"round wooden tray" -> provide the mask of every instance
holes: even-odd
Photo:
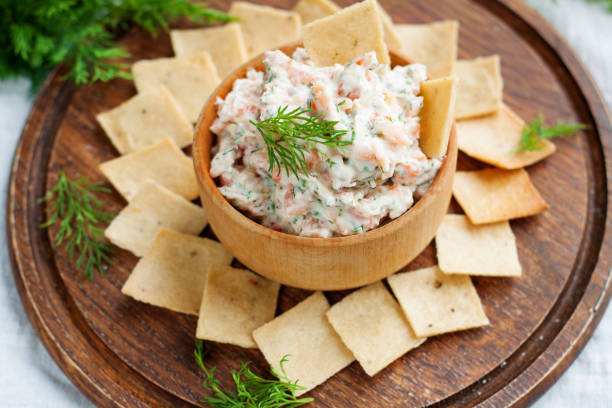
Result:
[[[607,182],[612,176],[612,131],[609,115],[592,80],[570,49],[539,16],[520,1],[446,0],[380,1],[398,23],[421,23],[444,19],[460,19],[460,59],[495,53],[501,54],[505,101],[527,120],[541,112],[550,120],[562,119],[588,123],[589,129],[580,136],[555,141],[558,149],[554,155],[528,169],[533,182],[552,208],[544,214],[512,222],[524,271],[520,279],[477,278],[473,279],[492,324],[488,327],[432,338],[370,379],[356,362],[310,393],[316,400],[313,406],[467,406],[481,403],[487,406],[523,406],[534,400],[560,376],[581,350],[600,319],[612,293],[609,283],[612,257],[611,212]],[[72,381],[93,401],[101,406],[129,407],[134,406],[178,407],[199,405],[202,378],[193,361],[193,338],[197,319],[136,302],[120,294],[120,288],[138,259],[124,251],[117,251],[105,277],[90,282],[80,275],[62,252],[51,247],[47,231],[38,228],[45,215],[36,202],[63,169],[70,177],[81,173],[95,180],[104,180],[96,165],[117,155],[93,117],[97,113],[115,106],[136,93],[130,80],[74,88],[60,80],[62,72],[56,70],[46,82],[27,121],[13,164],[7,210],[9,237],[16,284],[30,320],[49,352]],[[258,351],[208,342],[207,365],[216,366],[223,385],[231,385],[230,370],[251,359],[257,372],[265,373],[267,365]],[[167,35],[152,39],[136,29],[121,41],[137,59],[172,55]],[[309,295],[306,291],[282,287],[278,314]],[[435,253],[431,245],[405,269],[414,269],[435,263]],[[458,169],[484,168],[482,164],[461,154]],[[105,196],[112,210],[120,210],[125,204],[117,193]],[[267,1],[270,5],[287,8],[293,0]],[[326,292],[332,304],[347,292]],[[213,5],[226,10],[229,1],[212,1]],[[450,211],[461,211],[454,202]]]

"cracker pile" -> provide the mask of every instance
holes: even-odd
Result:
[[[284,365],[288,378],[311,390],[356,360],[370,377],[424,342],[429,337],[490,324],[470,276],[518,277],[522,273],[515,239],[508,220],[537,214],[549,208],[523,168],[555,152],[553,143],[544,140],[542,151],[516,152],[524,121],[502,101],[501,61],[497,55],[457,61],[458,21],[395,25],[375,0],[366,0],[342,10],[330,0],[299,0],[291,12],[243,2],[234,2],[229,11],[241,21],[211,28],[172,31],[170,35],[176,57],[135,62],[132,69],[138,94],[117,107],[96,116],[104,131],[121,156],[100,165],[101,171],[128,203],[104,232],[112,243],[141,257],[121,292],[144,303],[198,316],[197,338],[249,348],[258,348],[276,371],[281,357],[292,355]],[[425,99],[420,144],[428,157],[445,155],[453,118],[457,119],[458,145],[464,153],[498,168],[457,172],[452,193],[466,214],[446,214],[435,238],[439,265],[398,274],[353,292],[332,306],[320,291],[275,318],[280,285],[246,270],[231,267],[232,256],[220,243],[198,236],[208,223],[203,208],[191,202],[199,193],[191,159],[180,149],[192,143],[193,124],[209,94],[224,76],[254,55],[301,38],[313,62],[320,65],[347,62],[373,49],[381,62],[389,62],[389,49],[427,66],[432,79],[423,84],[421,92]]]

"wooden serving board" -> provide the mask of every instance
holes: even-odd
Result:
[[[579,136],[555,141],[558,151],[551,157],[529,168],[529,175],[552,209],[540,215],[512,222],[525,275],[519,279],[474,278],[491,326],[436,337],[402,357],[371,379],[356,362],[310,393],[320,407],[443,406],[523,406],[534,400],[558,378],[577,356],[599,321],[611,294],[612,233],[610,199],[607,181],[612,178],[612,132],[609,114],[589,75],[566,44],[536,13],[519,1],[467,0],[380,0],[397,23],[423,23],[443,19],[460,19],[460,59],[497,53],[501,54],[505,101],[528,121],[541,111],[548,120],[562,119],[586,123],[590,128]],[[97,163],[118,156],[94,118],[95,114],[113,107],[136,93],[132,83],[124,80],[75,88],[61,81],[62,71],[54,71],[40,93],[26,125],[13,164],[8,203],[8,228],[16,283],[31,322],[54,359],[77,386],[97,405],[122,407],[143,406],[177,407],[198,405],[205,392],[201,387],[202,377],[193,361],[195,318],[139,303],[120,294],[120,288],[138,259],[126,251],[117,250],[105,276],[90,282],[77,272],[64,253],[51,247],[48,232],[38,228],[45,215],[36,202],[54,182],[62,169],[71,177],[81,174],[96,180],[104,180]],[[206,364],[216,366],[223,385],[231,385],[230,371],[246,360],[253,361],[254,370],[262,375],[268,368],[259,351],[208,342]],[[135,29],[121,40],[137,59],[172,55],[169,39],[164,35],[154,39]],[[310,294],[306,291],[283,287],[277,313],[283,312]],[[436,263],[432,245],[405,269],[410,270]],[[110,210],[118,211],[126,204],[117,192],[104,196]],[[483,169],[484,165],[461,154],[458,169]],[[347,292],[327,292],[332,304],[342,298]],[[273,0],[266,4],[287,8],[292,0]],[[230,1],[213,1],[212,5],[226,10]],[[450,211],[460,212],[455,202]]]

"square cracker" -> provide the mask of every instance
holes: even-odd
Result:
[[[532,183],[525,169],[510,170],[494,169],[485,169],[477,171],[459,171],[455,173],[453,188],[453,195],[473,224],[479,224],[496,222],[534,215],[544,211],[549,208]]]
[[[456,21],[441,21],[429,24],[408,24],[396,25],[395,28],[402,41],[403,48],[402,53],[414,62],[426,65],[429,75],[433,78],[438,78],[453,75],[457,54],[458,31],[459,23]]]
[[[205,287],[197,327],[196,338],[231,344],[247,348],[257,348],[252,336],[252,331],[268,322],[274,318],[280,284],[261,277],[245,269],[237,269],[226,266],[212,266],[208,272],[208,277]]]
[[[203,51],[197,54],[185,57],[163,58],[137,61],[132,66],[135,86],[139,93],[144,93],[163,86],[168,90],[187,119],[192,123],[197,121],[200,111],[211,93],[220,81],[216,68],[208,52]]]
[[[289,355],[288,360],[283,366],[289,379],[293,382],[298,381],[298,385],[305,386],[305,390],[297,391],[295,395],[301,395],[317,386],[350,364],[354,359],[353,355],[343,343],[330,324],[325,315],[330,308],[328,301],[320,291],[315,293],[294,307],[254,331],[253,338],[269,363],[276,371],[280,372],[279,362],[284,356]]]
[[[319,19],[306,25],[303,30],[303,40],[306,51],[315,64],[321,66],[329,66],[336,63],[345,64],[370,51],[375,51],[379,63],[390,63],[387,47],[384,41],[384,33],[378,5],[375,0],[366,0],[343,9],[333,15]]]
[[[117,150],[122,154],[140,150],[156,143],[168,137],[172,138],[180,148],[192,144],[193,132],[192,126],[167,90],[162,87],[148,90],[147,92],[137,94],[127,101],[109,111],[103,112],[96,117]]]
[[[239,66],[246,62],[248,58],[246,47],[242,31],[238,23],[232,23],[221,26],[196,29],[170,30],[170,37],[175,55],[180,56],[186,56],[200,53],[202,51],[207,51],[210,55],[216,67],[218,75],[222,78],[226,77],[230,73]]]
[[[130,251],[139,257],[144,256],[149,250],[158,232],[162,229],[168,229],[182,233],[196,235],[200,233],[207,224],[206,214],[203,208],[192,203],[181,196],[148,179],[129,203],[113,220],[103,234],[114,244]]]
[[[380,281],[352,293],[331,307],[327,314],[328,319],[345,344],[352,352],[368,375],[373,376],[388,365],[407,352],[423,343],[426,339],[415,336],[399,305]]]
[[[157,144],[145,149],[101,163],[100,170],[123,197],[130,201],[144,184],[146,180],[150,179],[170,190],[184,197],[188,200],[192,200],[199,196],[199,191],[192,160],[181,151],[171,139],[165,139]]]
[[[232,256],[220,243],[207,239],[163,229],[158,234],[150,250],[137,264],[122,288],[122,293],[139,301],[183,313],[197,315],[200,307],[209,268],[214,265],[225,266],[231,264]]]
[[[530,165],[552,154],[555,150],[555,144],[545,138],[541,142],[541,150],[529,151],[517,151],[522,132],[526,123],[506,105],[502,105],[501,110],[493,115],[458,121],[456,125],[459,149],[468,155],[486,163],[505,169],[516,169]]]
[[[422,81],[420,91],[423,98],[423,107],[420,114],[421,116],[419,142],[420,147],[425,155],[431,158],[444,156],[446,153],[454,116],[456,95],[455,84],[455,78],[451,77]]]
[[[481,302],[469,276],[461,275],[447,275],[441,272],[437,265],[419,270],[395,274],[388,278],[389,283],[412,327],[417,336],[423,337],[436,335],[488,325],[489,321],[484,312]]]
[[[521,270],[515,238],[508,221],[481,225],[473,225],[465,215],[453,214],[447,214],[443,220],[436,234],[435,239],[439,268],[446,274],[461,274],[504,277],[521,276]]]
[[[306,24],[319,19],[333,14],[340,10],[339,6],[329,0],[299,0],[292,10],[301,16],[302,24]]]
[[[500,57],[496,55],[486,57],[482,57],[470,60],[458,60],[455,69],[455,73],[458,78],[457,105],[456,106],[456,119],[462,119],[494,113],[500,110],[502,103],[502,97],[503,81],[501,75]]]
[[[231,5],[228,13],[240,19],[239,23],[241,27],[246,45],[248,55],[252,57],[261,53],[298,40],[300,36],[302,25],[300,17],[297,13],[265,6],[239,1],[234,1]]]

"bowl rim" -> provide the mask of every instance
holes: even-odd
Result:
[[[442,163],[434,179],[423,196],[398,217],[363,233],[344,236],[324,238],[320,237],[305,237],[271,229],[255,221],[236,208],[222,195],[204,163],[203,154],[207,153],[210,157],[210,151],[206,152],[202,151],[203,140],[207,134],[214,135],[210,128],[203,129],[204,123],[208,121],[205,112],[212,105],[228,85],[243,77],[250,68],[257,64],[263,58],[264,52],[250,59],[226,76],[211,94],[203,106],[194,130],[193,157],[194,165],[199,185],[221,211],[233,218],[251,233],[287,243],[308,247],[347,246],[379,239],[383,235],[396,233],[401,229],[408,219],[418,215],[434,197],[442,176],[453,169],[449,169],[450,164],[449,156],[457,154],[455,121],[453,119],[446,153],[442,159]],[[289,55],[298,47],[303,46],[302,42],[298,41],[275,48]],[[399,53],[389,50],[391,56],[410,64],[410,60]],[[213,109],[214,115],[210,122],[214,121],[217,116],[216,109]],[[244,75],[236,76],[240,71],[244,71]],[[232,90],[230,86],[228,91],[223,97]]]

